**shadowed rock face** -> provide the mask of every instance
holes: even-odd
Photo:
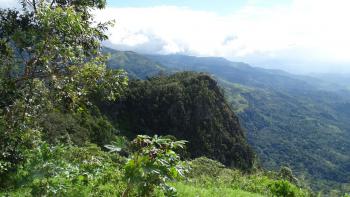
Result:
[[[222,93],[215,80],[204,74],[197,74],[189,72],[175,74],[168,77],[155,77],[147,80],[132,81],[130,84],[130,89],[124,99],[110,109],[120,108],[118,113],[114,113],[113,118],[119,121],[122,128],[132,136],[141,133],[151,135],[155,134],[162,135],[172,135],[179,139],[189,140],[188,151],[191,157],[206,156],[210,158],[215,159],[229,166],[245,169],[251,168],[254,160],[254,154],[247,142],[239,123],[238,119],[226,102]]]

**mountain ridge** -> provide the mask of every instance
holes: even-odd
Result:
[[[231,62],[222,58],[204,58],[179,55],[141,55],[155,63],[167,68],[170,73],[182,71],[192,71],[208,73],[216,79],[224,90],[224,94],[239,117],[242,125],[247,131],[248,140],[258,153],[264,167],[268,169],[276,169],[282,165],[290,166],[298,176],[304,177],[311,182],[311,186],[317,190],[334,187],[348,187],[350,180],[350,156],[350,128],[348,125],[350,109],[350,97],[348,92],[339,87],[315,78],[295,75],[284,72],[247,66],[243,63]],[[215,60],[219,60],[216,64]]]

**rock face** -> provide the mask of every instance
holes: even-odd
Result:
[[[127,132],[130,136],[142,133],[150,135],[171,135],[179,139],[189,140],[188,151],[191,157],[205,156],[220,161],[228,166],[248,169],[252,167],[254,159],[254,153],[246,141],[245,135],[241,128],[237,117],[233,112],[225,100],[223,95],[215,80],[205,74],[185,72],[166,77],[156,77],[146,80],[142,80],[132,81],[127,95],[117,104],[109,109],[111,112],[111,118],[118,121],[122,131]]]

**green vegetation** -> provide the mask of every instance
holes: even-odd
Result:
[[[121,159],[117,157],[113,157],[109,154],[103,151],[95,145],[90,145],[85,147],[65,146],[50,146],[47,144],[42,144],[35,149],[30,151],[26,157],[26,162],[14,173],[10,175],[11,179],[7,187],[3,187],[3,194],[8,194],[11,196],[17,193],[21,196],[108,196],[119,195],[126,186],[121,180],[123,176],[123,170],[121,165],[118,165]]]
[[[43,1],[23,1],[23,11],[11,10],[0,10],[1,19],[0,24],[1,33],[0,68],[0,118],[2,122],[0,147],[2,153],[0,157],[1,175],[0,182],[4,183],[7,177],[6,173],[10,173],[26,160],[25,156],[28,149],[32,149],[38,146],[37,141],[43,136],[49,138],[55,133],[60,137],[68,136],[69,142],[71,133],[82,135],[81,143],[91,141],[102,143],[112,135],[101,136],[96,132],[110,133],[110,127],[103,117],[92,111],[93,107],[89,101],[90,97],[97,94],[107,100],[115,100],[126,87],[127,79],[123,71],[106,69],[106,57],[100,53],[100,41],[108,38],[102,33],[109,24],[95,24],[88,11],[91,7],[101,8],[105,5],[103,1],[95,1],[90,3],[78,2],[55,2],[51,4]],[[72,121],[62,126],[59,121],[64,122],[65,117]],[[46,122],[48,117],[56,125]]]
[[[175,149],[184,148],[186,141],[172,141],[171,139],[162,137],[154,136],[152,139],[148,136],[143,136],[139,135],[132,143],[134,151],[125,165],[125,178],[127,183],[127,187],[121,196],[129,196],[129,194],[134,188],[138,196],[151,196],[154,192],[157,186],[163,191],[166,196],[176,196],[176,189],[167,184],[167,182],[183,178],[187,168],[182,164],[179,156],[174,151]]]
[[[191,161],[190,163],[191,169],[189,173],[189,180],[185,182],[176,183],[180,195],[187,195],[192,196],[196,194],[202,194],[199,196],[228,196],[231,194],[253,196],[311,196],[311,193],[307,190],[301,189],[287,180],[283,180],[277,173],[259,171],[247,174],[240,171],[226,168],[221,163],[202,157]]]
[[[249,170],[253,167],[255,156],[252,150],[247,143],[243,132],[239,125],[238,119],[230,108],[225,99],[215,80],[204,74],[187,72],[174,74],[168,77],[163,76],[150,78],[142,81],[138,80],[130,82],[128,90],[123,98],[118,102],[103,107],[104,113],[109,114],[109,118],[120,125],[121,132],[129,136],[133,137],[139,133],[150,135],[171,135],[179,139],[183,139],[189,141],[187,152],[186,156],[193,158],[199,157],[204,155],[210,158],[218,160],[228,166]]]
[[[204,197],[216,197],[214,196],[221,197],[233,197],[231,196],[240,197],[262,197],[262,195],[250,193],[251,192],[247,192],[240,190],[235,190],[230,188],[214,187],[208,187],[210,188],[199,186],[190,185],[187,183],[178,183],[174,184],[177,189],[179,194],[177,195],[180,197],[195,197],[199,196]]]
[[[9,192],[19,196],[31,195],[38,196],[70,195],[75,196],[93,194],[118,193],[121,182],[120,178],[121,170],[120,165],[95,145],[89,145],[89,141],[101,145],[113,139],[113,129],[111,125],[98,111],[93,105],[90,98],[96,95],[105,100],[116,100],[127,86],[127,79],[123,71],[106,69],[106,57],[100,53],[100,42],[107,38],[103,32],[109,24],[96,24],[88,11],[93,8],[104,8],[105,1],[51,1],[22,1],[23,11],[11,10],[0,10],[0,84],[0,185],[0,189],[5,193]],[[85,145],[80,147],[75,145]]]
[[[178,71],[193,71],[206,72],[212,76],[224,90],[223,94],[239,118],[242,126],[247,132],[248,141],[254,147],[263,167],[272,170],[278,170],[280,166],[289,166],[300,179],[317,191],[329,192],[333,189],[349,192],[349,168],[350,142],[349,113],[350,93],[343,88],[315,78],[293,75],[280,71],[255,68],[243,63],[231,62],[221,58],[201,58],[178,55],[159,56],[151,55],[141,55],[127,52],[129,56],[134,54],[134,58],[129,58],[128,65],[133,65],[133,59],[142,58],[144,62],[148,58],[148,65],[159,65],[168,69],[164,73]],[[122,53],[110,50],[111,54]]]
[[[161,74],[165,74],[170,72],[167,68],[150,60],[147,58],[134,52],[128,51],[117,51],[107,48],[103,48],[102,52],[109,55],[110,57],[107,63],[108,64],[110,68],[117,69],[122,69],[127,70],[128,75],[130,78],[137,79],[145,79],[148,77],[155,76]]]
[[[0,196],[181,196],[307,196],[312,195],[287,167],[281,168],[280,172],[266,172],[258,168],[254,152],[248,144],[237,117],[230,107],[215,80],[206,74],[186,72],[164,77],[161,72],[171,72],[146,58],[142,59],[130,52],[111,54],[111,60],[101,52],[101,41],[108,39],[104,32],[111,23],[97,24],[91,14],[91,10],[104,8],[105,0],[83,1],[60,1],[22,0],[23,11],[0,9]],[[250,106],[250,100],[239,94],[225,97],[240,105],[235,109],[244,113]],[[227,80],[226,85],[233,91],[248,93],[255,92],[255,88],[248,88]],[[127,73],[112,68],[124,68],[134,80],[128,82]],[[140,80],[154,75],[160,72],[161,76]],[[106,62],[115,66],[107,69]],[[183,161],[180,156],[185,158],[193,161]],[[112,50],[104,49],[105,54]],[[199,156],[206,156],[217,161]]]
[[[34,149],[30,150],[25,154],[26,158],[25,162],[20,165],[17,170],[8,174],[7,179],[3,180],[0,195],[21,196],[149,196],[153,194],[153,190],[157,188],[162,191],[168,196],[176,195],[176,189],[168,185],[165,181],[176,180],[182,177],[186,169],[180,162],[180,159],[174,151],[177,148],[183,146],[184,141],[172,141],[166,138],[139,136],[129,145],[136,150],[130,152],[130,157],[126,158],[114,153],[102,151],[100,148],[93,144],[88,144],[83,147],[79,147],[71,145],[66,145],[52,146],[46,143],[42,142]]]
[[[174,182],[176,173],[174,174],[173,168],[165,169],[163,165],[162,158],[158,159],[153,158],[164,157],[162,152],[155,153],[155,157],[141,157],[147,160],[154,159],[151,165],[147,162],[140,162],[140,167],[130,169],[130,163],[135,161],[135,155],[140,153],[134,152],[129,160],[114,153],[105,152],[93,144],[84,147],[68,146],[51,146],[44,143],[29,154],[27,162],[12,177],[13,184],[5,190],[0,190],[0,195],[19,196],[154,196],[228,196],[232,195],[251,196],[281,196],[279,192],[284,192],[290,194],[289,196],[311,196],[307,190],[301,189],[287,181],[280,180],[277,176],[272,174],[266,175],[262,172],[250,174],[246,174],[238,170],[228,169],[218,162],[203,157],[194,160],[189,163],[191,169],[184,175],[189,176],[187,180]],[[164,184],[147,176],[168,176],[170,172],[172,177]],[[147,179],[139,179],[138,176],[130,173],[139,173],[145,171]],[[169,147],[179,142],[171,142],[168,138],[165,144]],[[159,142],[161,138],[146,138],[154,142]],[[146,136],[139,136],[134,142],[135,144]],[[278,188],[281,182],[286,184],[287,187]],[[154,192],[150,191],[150,187],[155,188]],[[154,147],[159,146],[154,144],[149,147]],[[168,172],[161,172],[166,169]],[[181,167],[179,172],[183,172]],[[142,181],[144,184],[139,185]]]
[[[349,111],[350,95],[348,91],[341,87],[333,85],[318,79],[293,75],[279,71],[255,68],[243,63],[233,62],[220,58],[202,58],[178,55],[158,56],[148,54],[148,58],[173,70],[184,71],[196,71],[209,73],[218,80],[219,84],[225,91],[225,96],[228,100],[240,119],[242,126],[247,132],[248,141],[254,148],[264,167],[275,171],[282,165],[290,166],[296,174],[310,184],[314,190],[326,192],[335,189],[350,193],[349,183],[350,171],[350,142]]]

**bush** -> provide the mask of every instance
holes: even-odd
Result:
[[[87,142],[91,142],[102,146],[109,143],[113,138],[115,129],[108,120],[99,114],[93,115],[89,112],[75,113],[69,113],[53,112],[42,117],[41,124],[44,129],[43,136],[47,142],[56,144],[63,143],[70,143],[72,142],[77,145],[83,145]]]
[[[195,177],[204,176],[202,175],[213,177],[213,178],[218,176],[221,171],[225,168],[225,166],[219,162],[205,157],[200,157],[191,161],[190,164],[191,169],[189,172],[189,177]]]
[[[26,156],[27,160],[17,172],[12,176],[16,178],[14,184],[17,188],[29,188],[31,195],[36,196],[120,196],[125,187],[123,180],[122,182],[123,172],[121,165],[122,162],[120,157],[104,152],[98,147],[92,144],[86,147],[64,146],[60,145],[56,146],[51,146],[43,142],[38,148],[28,152]]]
[[[178,156],[174,150],[183,148],[186,141],[172,141],[171,139],[162,137],[155,136],[152,138],[148,136],[140,135],[131,143],[133,152],[125,166],[125,179],[127,183],[127,187],[122,196],[127,196],[134,191],[139,196],[151,196],[157,187],[167,196],[176,196],[176,189],[168,185],[168,181],[177,180],[183,178],[186,171],[186,169]]]
[[[38,142],[40,142],[40,132],[36,130],[32,129],[21,130],[13,129],[11,130],[7,128],[7,125],[0,123],[0,190],[9,188],[13,187],[13,183],[15,178],[14,176],[17,172],[19,167],[26,161],[28,149],[36,147]]]
[[[294,197],[299,196],[298,193],[298,189],[288,181],[284,180],[280,180],[276,181],[270,185],[269,185],[271,193],[274,195],[272,196],[281,197],[279,196],[288,197]]]
[[[296,185],[299,185],[299,181],[294,175],[292,171],[289,167],[283,166],[282,166],[279,171],[278,176],[282,179],[286,180]]]

